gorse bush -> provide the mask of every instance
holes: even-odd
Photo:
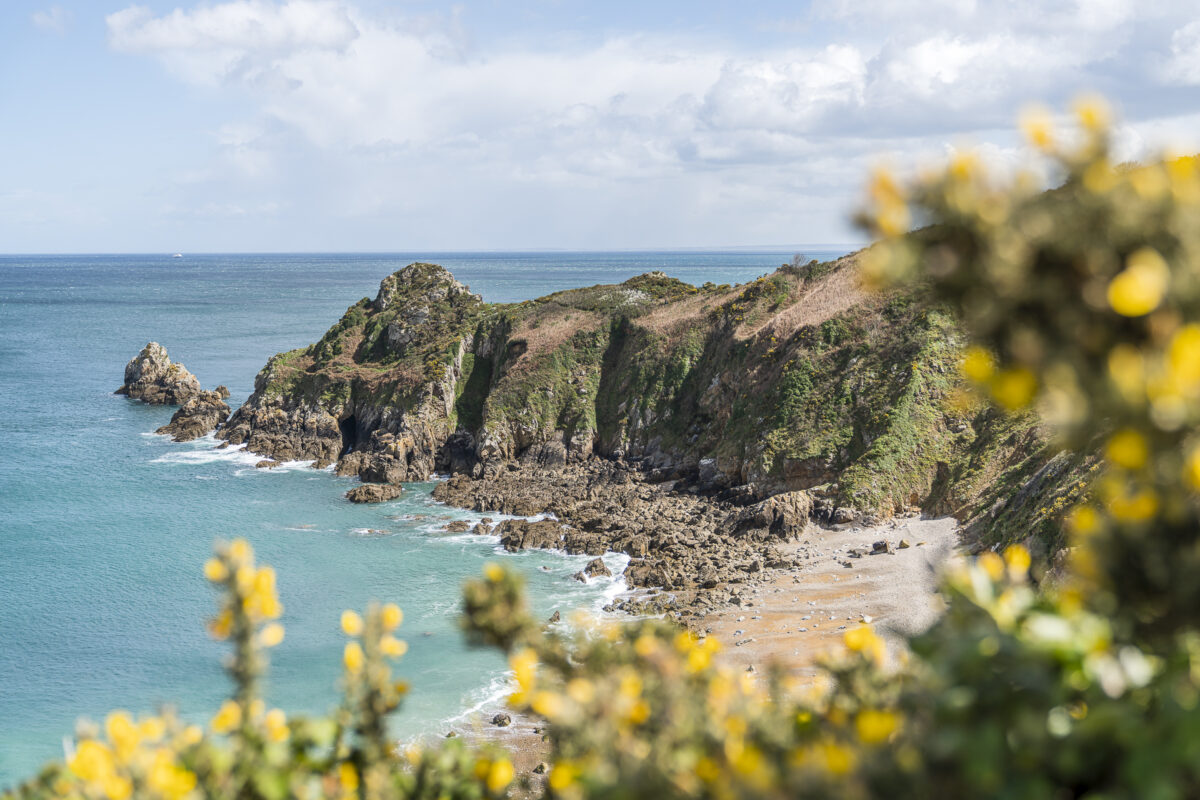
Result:
[[[975,343],[962,357],[963,376],[1004,410],[1037,409],[1069,447],[1101,442],[1106,464],[1087,502],[1069,511],[1070,555],[1053,588],[1034,584],[1028,551],[1019,545],[957,565],[944,577],[945,615],[891,660],[868,625],[846,632],[844,652],[827,658],[821,679],[803,684],[780,673],[738,674],[714,663],[720,645],[653,619],[547,631],[527,610],[520,578],[495,564],[464,588],[463,628],[470,641],[507,651],[516,682],[510,705],[547,722],[551,766],[544,787],[529,787],[499,753],[469,750],[456,740],[401,755],[387,737],[385,721],[408,689],[392,680],[388,663],[405,649],[394,633],[402,617],[393,605],[345,615],[345,700],[327,719],[299,720],[265,708],[257,689],[268,649],[283,639],[272,571],[256,567],[245,543],[220,548],[205,574],[224,591],[212,634],[232,640],[234,694],[206,727],[187,726],[169,714],[137,720],[116,711],[100,730],[83,731],[71,754],[10,796],[100,798],[491,797],[520,788],[560,798],[799,797],[1191,798],[1200,796],[1200,504],[1200,175],[1192,158],[1118,167],[1110,162],[1107,110],[1092,100],[1079,105],[1074,144],[1062,145],[1043,114],[1025,120],[1027,135],[1062,175],[1063,185],[1047,194],[1028,178],[996,179],[969,153],[907,184],[882,171],[874,176],[862,223],[882,239],[864,258],[868,278],[879,283],[918,281],[954,311]]]
[[[483,750],[471,753],[456,740],[434,752],[398,755],[386,734],[385,717],[399,706],[408,686],[393,680],[389,661],[402,656],[407,646],[393,635],[402,622],[402,613],[396,605],[371,606],[364,617],[353,611],[344,612],[340,626],[349,639],[344,648],[343,703],[328,719],[290,719],[281,709],[268,709],[260,695],[260,682],[268,663],[267,651],[284,640],[284,629],[276,620],[283,610],[276,593],[274,569],[256,565],[251,547],[242,539],[228,545],[218,544],[215,557],[205,564],[204,575],[221,590],[218,614],[209,623],[210,634],[233,645],[227,666],[235,691],[205,726],[186,725],[170,712],[135,720],[125,711],[115,711],[106,718],[102,730],[85,725],[64,763],[52,765],[4,798],[78,798],[82,800],[225,798],[232,800],[303,798],[454,798],[476,800],[500,796],[513,778],[512,764],[503,756]]]

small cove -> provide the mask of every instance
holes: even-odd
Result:
[[[409,651],[398,671],[415,689],[395,722],[397,736],[412,735],[484,701],[503,676],[504,662],[495,652],[467,650],[455,628],[459,586],[489,559],[507,559],[527,575],[536,613],[600,606],[612,585],[600,580],[586,587],[570,578],[589,559],[539,551],[503,554],[493,537],[446,533],[445,522],[484,516],[447,508],[429,498],[432,483],[410,484],[401,498],[378,506],[353,506],[341,497],[356,481],[295,463],[256,471],[254,454],[216,448],[211,438],[181,445],[152,434],[173,412],[112,395],[127,360],[151,339],[161,342],[209,388],[226,383],[234,408],[251,393],[254,375],[271,354],[313,342],[359,297],[374,294],[380,278],[414,260],[438,261],[490,301],[520,300],[575,286],[616,282],[656,268],[692,283],[748,281],[780,265],[791,253],[273,255],[0,257],[0,395],[9,411],[0,421],[7,456],[0,466],[0,604],[0,719],[0,786],[11,784],[61,752],[61,741],[81,715],[99,718],[113,707],[145,712],[169,701],[189,718],[204,719],[224,696],[223,649],[203,632],[214,599],[199,570],[216,537],[245,536],[278,572],[288,638],[274,653],[268,696],[289,711],[324,712],[336,702],[341,610],[380,598],[403,606]]]

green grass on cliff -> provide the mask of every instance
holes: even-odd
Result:
[[[1054,544],[1062,507],[1086,485],[1087,459],[1059,455],[1032,429],[1007,420],[974,419],[948,401],[959,389],[957,362],[962,337],[949,317],[916,292],[875,296],[858,289],[855,258],[788,267],[741,286],[697,288],[655,272],[619,284],[579,288],[516,304],[484,304],[472,295],[447,293],[451,276],[433,265],[419,265],[403,285],[390,278],[391,302],[361,300],[313,346],[274,357],[265,371],[267,396],[316,402],[336,415],[363,403],[411,408],[422,402],[431,381],[447,382],[453,393],[443,424],[448,433],[462,429],[500,444],[511,457],[540,442],[593,436],[600,453],[624,452],[686,467],[712,457],[731,483],[749,482],[768,492],[828,485],[837,504],[880,516],[917,504],[989,521],[982,543],[1027,539],[1031,533]]]

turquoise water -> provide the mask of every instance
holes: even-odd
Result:
[[[147,406],[113,395],[128,360],[149,340],[159,341],[207,387],[227,384],[234,408],[250,394],[254,375],[270,355],[315,341],[357,298],[374,295],[381,277],[416,259],[441,262],[488,301],[515,301],[581,285],[618,281],[655,268],[692,283],[746,281],[777,267],[790,253],[722,253],[290,255],[116,256],[0,256],[0,562],[0,787],[11,784],[62,753],[61,741],[81,715],[97,719],[113,707],[145,712],[172,702],[186,718],[204,719],[228,690],[220,664],[224,650],[203,632],[214,598],[199,572],[215,538],[245,536],[278,572],[287,638],[274,652],[268,697],[290,711],[326,712],[335,702],[340,653],[339,613],[373,599],[399,602],[407,614],[402,632],[411,645],[398,670],[415,688],[395,724],[397,736],[413,736],[482,703],[485,709],[503,681],[504,661],[493,652],[467,650],[454,628],[459,586],[489,559],[504,559],[526,572],[537,613],[598,606],[619,586],[602,581],[586,587],[569,578],[588,558],[543,552],[504,555],[492,538],[441,533],[447,519],[479,517],[435,504],[428,495],[433,484],[413,484],[397,502],[358,507],[341,499],[353,480],[301,467],[256,471],[249,453],[214,450],[211,439],[181,445],[150,433],[169,419],[173,409]],[[830,257],[841,252],[813,250],[812,257]]]

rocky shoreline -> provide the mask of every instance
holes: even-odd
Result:
[[[482,512],[495,512],[525,517],[548,514],[554,519],[502,521],[494,530],[506,550],[517,551],[529,548],[562,549],[569,553],[598,556],[610,551],[624,553],[631,557],[623,576],[631,589],[660,590],[620,600],[618,606],[633,612],[726,602],[737,593],[737,587],[757,583],[766,569],[790,568],[798,563],[795,557],[782,555],[776,545],[796,538],[807,529],[812,503],[806,492],[791,492],[755,502],[747,489],[706,494],[681,480],[665,480],[625,462],[597,458],[556,469],[515,466],[483,480],[460,474],[434,487],[433,498],[450,505]]]
[[[225,400],[231,395],[225,386],[219,386],[214,390],[203,390],[199,381],[184,365],[171,361],[165,347],[156,342],[150,342],[125,366],[124,383],[113,393],[126,396],[150,405],[180,405],[167,425],[158,428],[154,433],[171,436],[175,442],[192,441],[218,429],[230,416],[231,410]]]
[[[1054,545],[1055,514],[1087,465],[1049,452],[1031,423],[1006,421],[956,402],[960,334],[946,316],[919,295],[871,294],[860,289],[856,254],[831,262],[787,265],[744,286],[690,286],[658,272],[616,284],[575,289],[520,303],[488,304],[438,264],[414,263],[384,278],[374,299],[362,298],[317,343],[272,357],[255,378],[253,394],[230,416],[223,391],[203,392],[196,378],[152,342],[128,364],[121,392],[148,402],[183,404],[162,432],[182,441],[215,431],[223,446],[244,445],[267,469],[285,461],[308,460],[363,482],[345,495],[352,502],[384,502],[399,495],[402,484],[448,473],[433,497],[452,506],[549,520],[505,520],[496,531],[511,552],[536,546],[595,556],[611,551],[630,556],[624,579],[638,593],[613,604],[631,611],[671,611],[682,619],[733,602],[770,572],[800,568],[813,554],[787,546],[815,525],[845,531],[923,509],[967,519],[988,517],[988,530],[1025,539],[1036,555]]]

